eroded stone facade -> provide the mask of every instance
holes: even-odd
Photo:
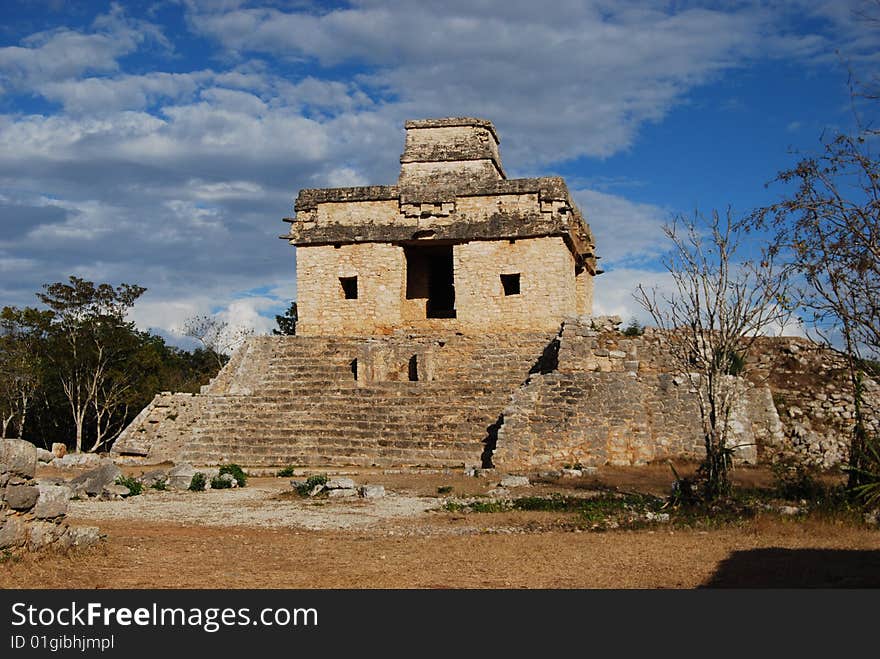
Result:
[[[501,164],[497,135],[490,121],[468,118],[409,121],[398,185],[300,191],[295,205],[296,215],[287,238],[297,248],[298,332],[304,335],[337,334],[386,334],[396,329],[441,329],[474,333],[544,330],[558,327],[563,317],[590,313],[596,263],[591,232],[561,178],[507,179]]]
[[[114,453],[202,465],[231,461],[244,465],[494,466],[513,471],[581,465],[633,465],[673,457],[702,458],[704,446],[695,382],[676,369],[661,331],[628,338],[619,330],[620,318],[590,318],[596,262],[591,233],[561,178],[506,179],[493,125],[485,120],[451,118],[409,122],[397,185],[300,191],[287,239],[297,247],[298,336],[251,337],[199,395],[160,393],[114,443]],[[845,373],[832,352],[798,339],[765,339],[756,346],[748,379],[729,376],[740,394],[728,424],[738,460],[753,462],[786,453],[827,468],[846,460],[854,403],[846,393]],[[880,386],[864,383],[870,430],[876,431]]]

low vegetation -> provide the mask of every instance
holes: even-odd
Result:
[[[243,469],[237,464],[232,463],[230,464],[222,465],[219,469],[219,478],[227,474],[231,475],[237,484],[238,487],[245,487],[247,482],[247,476]]]
[[[328,475],[321,473],[323,474],[315,474],[308,477],[306,481],[298,485],[295,489],[300,496],[306,496],[316,487],[320,485],[323,486],[328,482]]]
[[[190,483],[188,487],[188,491],[204,491],[206,487],[207,480],[205,474],[201,472],[197,472],[193,474],[193,475]]]
[[[121,476],[116,479],[115,484],[128,488],[129,492],[128,496],[136,496],[141,494],[143,490],[143,485],[137,478]]]

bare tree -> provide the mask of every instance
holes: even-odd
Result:
[[[794,168],[778,173],[775,182],[796,186],[794,193],[777,203],[754,211],[751,219],[753,226],[773,232],[773,251],[784,261],[792,279],[798,283],[805,322],[819,340],[843,352],[848,364],[850,384],[855,401],[855,420],[849,458],[849,486],[856,488],[863,484],[868,459],[877,452],[868,451],[868,438],[861,394],[866,361],[880,357],[880,161],[875,150],[880,132],[858,121],[854,134],[837,134],[823,138],[820,155],[802,158]]]
[[[729,491],[729,470],[734,447],[728,444],[729,418],[743,387],[735,376],[747,369],[747,355],[756,338],[774,324],[783,322],[790,312],[785,279],[779,276],[771,254],[762,254],[758,260],[735,261],[746,234],[743,224],[735,221],[729,209],[723,219],[714,210],[709,218],[695,212],[693,219],[678,217],[663,229],[674,247],[664,262],[674,285],[668,295],[639,285],[635,294],[636,300],[647,310],[662,333],[675,367],[697,393],[706,455],[702,468],[705,479],[704,492],[706,499],[713,499]]]
[[[214,356],[221,369],[228,360],[230,355],[244,340],[253,334],[253,329],[239,326],[232,326],[227,322],[214,315],[202,315],[192,317],[186,320],[183,327],[183,334],[196,340]]]
[[[14,424],[17,429],[17,437],[22,437],[32,401],[41,382],[45,340],[52,314],[31,308],[4,307],[0,313],[0,411],[2,430],[0,436],[5,437]]]
[[[49,353],[58,373],[64,393],[69,405],[75,428],[76,451],[82,451],[87,416],[94,409],[101,394],[110,384],[115,365],[122,360],[128,346],[123,340],[130,335],[131,325],[124,316],[146,289],[136,285],[123,284],[115,288],[108,284],[96,284],[71,275],[68,285],[60,282],[44,285],[45,293],[38,294],[39,299],[52,311],[54,317],[49,337],[54,343]]]

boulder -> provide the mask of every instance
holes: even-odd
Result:
[[[38,461],[44,463],[48,463],[52,461],[55,457],[53,453],[41,448],[36,448],[37,458]]]
[[[9,507],[18,511],[27,511],[34,507],[39,496],[39,489],[35,483],[30,482],[14,483],[10,482],[5,489],[4,498]]]
[[[36,447],[28,441],[17,439],[0,439],[0,463],[4,464],[7,471],[11,472],[16,475],[28,478],[33,478],[35,474],[37,459]]]
[[[380,498],[385,496],[385,488],[381,485],[363,485],[357,490],[362,498]]]
[[[167,486],[173,489],[184,490],[188,488],[192,480],[193,475],[198,471],[191,464],[181,464],[173,467],[167,473]],[[206,476],[206,481],[210,483],[210,478],[206,472],[202,471]]]
[[[529,486],[530,482],[528,477],[524,476],[506,475],[508,476],[503,477],[499,485],[504,488],[517,487]]]
[[[63,458],[67,453],[67,448],[66,444],[60,443],[53,443],[51,447],[51,453],[57,458]]]
[[[92,453],[75,453],[71,454],[66,454],[60,458],[56,458],[51,462],[51,466],[61,469],[81,468],[88,467],[96,468],[103,463],[109,461],[99,455]]]
[[[337,477],[327,481],[325,488],[329,490],[342,489],[356,489],[356,484],[351,478]]]
[[[139,478],[140,482],[146,487],[152,487],[160,483],[167,482],[169,477],[167,470],[161,469],[156,469],[142,474]],[[188,488],[189,483],[187,485]]]
[[[68,527],[66,533],[59,540],[59,545],[66,548],[75,547],[87,547],[97,544],[101,539],[101,535],[98,527]]]
[[[102,489],[101,494],[102,498],[111,499],[130,496],[131,492],[127,486],[120,484],[113,483],[105,485]]]
[[[0,550],[12,548],[20,546],[25,543],[27,536],[27,528],[21,518],[15,515],[8,515],[4,516],[0,516]]]
[[[98,468],[86,472],[72,479],[69,484],[75,495],[80,497],[83,493],[89,496],[96,496],[100,495],[107,485],[114,484],[117,478],[122,475],[121,470],[112,461],[107,461]]]
[[[337,488],[329,490],[328,495],[331,498],[344,498],[357,496],[358,492],[355,488]]]
[[[39,493],[39,497],[33,511],[34,516],[39,519],[51,519],[62,516],[66,514],[69,506],[68,502],[72,495],[71,489],[65,485],[49,485],[41,483],[38,485]]]
[[[29,551],[38,551],[46,548],[53,544],[66,533],[67,530],[65,526],[43,521],[34,521],[28,526],[26,543]]]

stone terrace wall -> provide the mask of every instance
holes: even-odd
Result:
[[[855,406],[845,358],[840,354],[802,338],[788,337],[781,339],[760,339],[753,352],[750,379],[759,384],[766,383],[773,392],[773,402],[778,410],[783,428],[783,440],[762,445],[762,459],[770,459],[779,454],[789,455],[809,464],[824,468],[828,468],[846,462],[855,421]],[[880,429],[880,387],[876,381],[866,377],[863,382],[862,410],[869,433],[876,435]]]
[[[700,458],[704,452],[697,397],[686,377],[676,376],[664,352],[661,335],[649,332],[646,336],[626,338],[617,330],[598,327],[591,321],[573,319],[565,322],[559,340],[558,362],[551,372],[536,374],[513,396],[511,403],[504,411],[492,463],[506,469],[560,466],[567,464],[601,465],[605,464],[632,465],[673,456]],[[740,379],[742,402],[734,411],[731,426],[739,460],[751,462],[757,461],[757,443],[780,441],[781,429],[769,389]]]
[[[633,465],[674,456],[701,458],[704,453],[696,394],[685,375],[677,375],[667,356],[662,333],[649,331],[639,337],[627,337],[600,319],[570,318],[557,331],[472,335],[438,332],[423,334],[398,331],[387,336],[337,337],[253,337],[200,395],[160,394],[125,432],[112,451],[148,458],[208,464],[230,461],[252,466],[296,464],[384,466],[485,464],[511,470],[564,466],[572,463]],[[730,422],[739,460],[768,460],[783,451],[828,468],[845,459],[852,423],[852,407],[839,357],[802,339],[765,339],[756,344],[750,380],[736,379],[742,394]],[[864,383],[871,407],[877,399],[878,387],[871,381]]]

